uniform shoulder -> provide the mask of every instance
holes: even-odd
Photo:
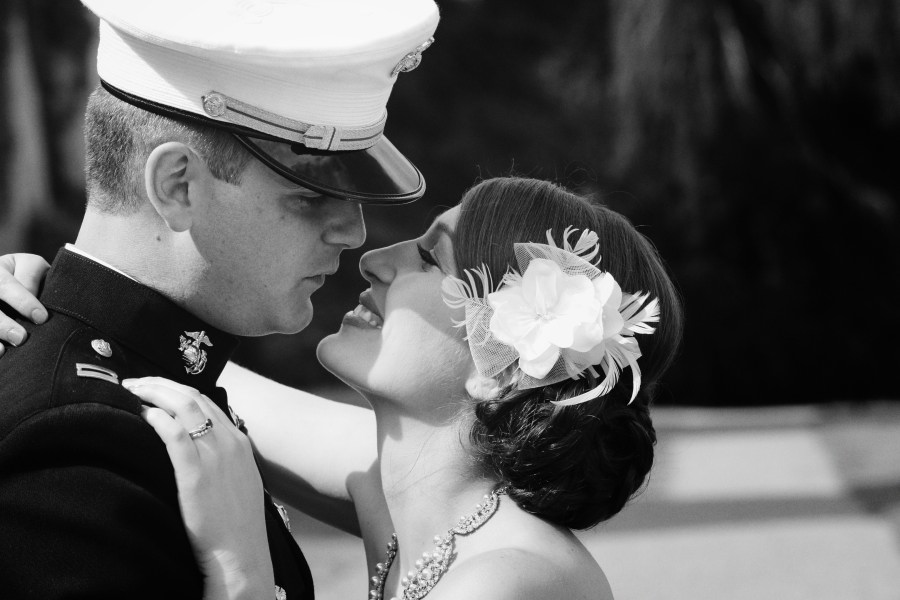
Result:
[[[456,569],[450,571],[440,585],[434,588],[434,600],[446,600],[463,597],[469,600],[544,600],[550,598],[565,597],[572,600],[612,600],[613,596],[605,576],[596,564],[578,568],[562,565],[539,552],[514,547],[510,548],[500,548],[479,554],[458,564]]]
[[[11,349],[0,361],[0,440],[21,422],[41,412],[64,406],[89,403],[102,405],[136,415],[141,408],[138,398],[120,386],[121,374],[128,371],[129,353],[97,330],[63,315],[56,314],[49,323],[29,330],[29,338],[23,346]]]
[[[56,481],[53,485],[77,485],[83,475],[86,481],[104,481],[118,489],[126,482],[174,504],[177,496],[171,464],[164,443],[140,415],[115,406],[109,400],[112,396],[127,393],[123,388],[99,398],[107,402],[81,402],[46,407],[21,416],[18,420],[0,423],[0,473],[10,473],[12,467],[26,478],[38,473],[59,473],[66,481]],[[5,476],[0,478],[0,486],[17,484]]]

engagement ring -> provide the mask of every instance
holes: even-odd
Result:
[[[190,438],[195,439],[201,437],[209,432],[213,428],[213,423],[211,419],[207,419],[204,423],[188,432]]]

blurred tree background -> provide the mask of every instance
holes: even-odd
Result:
[[[399,78],[389,105],[388,135],[426,174],[429,192],[423,201],[403,208],[367,208],[370,249],[419,233],[443,207],[452,206],[476,178],[515,173],[552,179],[592,194],[628,216],[660,248],[684,295],[688,317],[684,348],[660,402],[669,404],[748,405],[900,397],[897,379],[900,290],[900,175],[900,6],[893,0],[572,0],[562,4],[516,0],[442,0],[442,22],[419,70]],[[0,102],[0,252],[29,250],[52,259],[59,246],[75,237],[84,203],[80,130],[85,99],[94,84],[95,23],[76,0],[2,0],[0,15],[3,72]],[[313,387],[334,382],[314,360],[315,342],[333,330],[365,285],[353,267],[361,252],[347,252],[342,272],[317,293],[315,322],[302,334],[245,341],[236,360],[293,386]]]

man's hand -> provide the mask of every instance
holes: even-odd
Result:
[[[0,301],[5,303],[20,315],[37,324],[43,324],[49,317],[47,311],[40,303],[36,297],[42,282],[49,268],[49,264],[41,257],[31,254],[18,253],[0,256]],[[8,315],[0,311],[0,356],[5,351],[4,343],[14,346],[20,346],[26,339],[26,331]]]

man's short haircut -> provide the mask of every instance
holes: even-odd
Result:
[[[128,214],[136,211],[146,196],[144,180],[144,166],[151,151],[164,142],[175,141],[187,144],[203,159],[214,177],[231,184],[239,184],[243,171],[252,156],[229,133],[212,127],[176,120],[141,109],[118,99],[99,86],[90,96],[86,110],[85,133],[86,157],[85,170],[89,205],[103,212],[118,214]]]

